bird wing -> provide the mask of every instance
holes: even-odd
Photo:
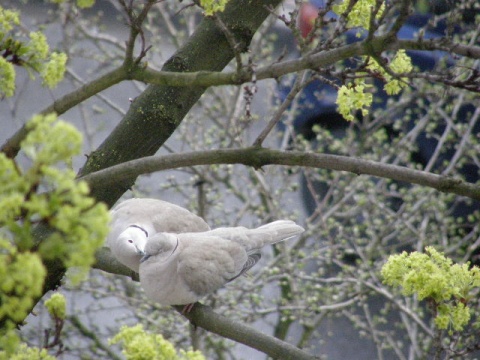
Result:
[[[248,257],[247,261],[244,265],[240,273],[233,278],[229,279],[228,283],[229,282],[235,280],[235,279],[244,274],[251,268],[260,260],[261,256],[261,254],[259,253],[255,253],[253,254],[249,254]]]
[[[243,227],[219,228],[209,231],[208,234],[211,235],[219,236],[242,245],[246,250],[248,254],[257,253],[263,246],[276,243],[290,238],[294,236],[298,235],[304,231],[302,227],[289,220],[279,220],[264,225],[254,229],[250,229]]]
[[[110,212],[111,216],[110,231],[107,237],[106,244],[111,247],[121,233],[131,225],[138,225],[147,231],[150,236],[157,232],[169,232],[173,233],[186,232],[196,232],[209,231],[210,227],[202,218],[179,206],[162,200],[145,198],[132,198],[124,201],[116,205]]]
[[[210,229],[209,225],[200,217],[181,207],[171,204],[170,206],[161,208],[161,211],[157,211],[151,219],[152,224],[157,232],[183,233],[186,232],[200,232],[209,231]]]
[[[245,265],[249,262],[249,257],[243,247],[237,243],[214,236],[202,236],[190,237],[189,234],[179,234],[180,241],[182,244],[182,248],[177,255],[177,271],[178,275],[190,289],[201,297],[213,292],[228,282],[237,277],[244,271]]]

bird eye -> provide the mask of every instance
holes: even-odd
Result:
[[[133,240],[129,239],[128,241],[129,243],[133,243]]]

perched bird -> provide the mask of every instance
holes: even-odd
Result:
[[[143,198],[134,198],[122,202],[114,207],[111,211],[110,233],[107,237],[106,243],[117,260],[138,273],[140,260],[144,253],[144,248],[148,238],[156,233],[161,232],[181,233],[186,232],[201,232],[210,230],[208,224],[200,217],[181,207],[165,201],[155,199]]]
[[[146,294],[150,299],[164,305],[185,305],[183,312],[189,312],[196,301],[238,277],[254,266],[261,257],[260,250],[263,246],[276,243],[290,238],[304,232],[303,228],[288,220],[280,220],[259,227],[255,229],[248,229],[243,227],[221,228],[205,232],[176,234],[170,233],[158,233],[148,239],[145,249],[145,256],[141,259],[140,270],[140,283]]]

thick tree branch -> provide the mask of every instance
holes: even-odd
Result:
[[[162,156],[151,156],[117,165],[82,177],[91,187],[98,189],[111,186],[126,179],[153,172],[189,166],[219,164],[241,164],[258,168],[268,165],[278,165],[311,167],[350,172],[356,174],[370,175],[430,187],[446,193],[451,193],[472,198],[480,201],[480,187],[462,180],[399,166],[344,156],[327,154],[317,154],[300,152],[272,150],[258,147],[252,147],[243,149],[227,149],[185,153]]]
[[[204,92],[206,88],[202,86],[175,87],[155,84],[148,87],[133,103],[125,117],[98,149],[90,155],[89,160],[79,173],[83,175],[127,161],[154,154],[172,134],[188,112]],[[222,30],[218,28],[213,19],[209,18],[204,18],[194,33],[182,47],[165,64],[161,71],[181,73],[180,72],[220,71],[234,58],[234,53]],[[281,0],[259,0],[255,1],[239,0],[232,0],[227,5],[224,12],[218,15],[229,31],[234,35],[237,42],[248,45],[253,35],[269,13],[265,8],[271,6],[276,7]],[[103,201],[110,205],[114,204],[120,196],[134,184],[136,177],[122,179],[110,188],[92,188],[92,195],[99,200]]]
[[[370,54],[371,48],[375,48],[384,51],[387,46],[386,38],[376,38],[367,46],[362,42],[350,44],[328,51],[317,53],[292,60],[288,60],[258,68],[255,74],[256,80],[261,80],[271,78],[277,78],[284,75],[306,69],[316,69],[331,65],[337,62],[352,57]],[[252,75],[245,70],[239,76],[237,72],[227,72],[223,73],[215,72],[202,71],[194,73],[167,73],[163,71],[156,71],[148,69],[142,70],[140,69],[131,76],[137,80],[147,82],[154,84],[167,84],[171,86],[206,86],[233,85],[248,82],[252,80]]]
[[[409,50],[442,51],[475,59],[480,59],[480,47],[455,44],[444,39],[424,40],[408,40],[388,41],[389,37],[375,37],[372,41],[349,44],[329,51],[324,51],[299,58],[280,62],[260,67],[256,70],[255,76],[258,81],[271,78],[277,78],[284,75],[307,69],[316,69],[329,66],[340,61],[356,56],[369,55],[373,48],[377,54],[387,50],[397,50],[402,49]],[[133,79],[152,84],[175,86],[204,86],[237,85],[251,81],[253,75],[246,70],[242,71],[239,76],[238,71],[232,72],[222,72],[202,71],[185,73],[177,72],[156,71],[151,69],[144,69],[138,68],[132,75]]]
[[[139,277],[138,274],[129,268],[117,261],[118,260],[114,257],[109,248],[105,247],[101,247],[95,254],[96,262],[92,267],[98,269],[105,271],[109,273],[126,276],[130,278],[135,281],[139,281]]]
[[[194,324],[206,330],[220,335],[258,350],[266,354],[274,359],[291,360],[313,360],[318,358],[307,353],[292,345],[265,334],[251,327],[231,320],[221,315],[216,313],[209,307],[196,303],[191,312],[183,315]],[[175,306],[176,310],[180,312],[183,310],[183,306]]]

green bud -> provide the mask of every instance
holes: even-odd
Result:
[[[56,318],[64,320],[66,315],[66,300],[63,294],[58,293],[54,293],[49,299],[45,301],[45,306],[47,309],[49,313],[52,318]]]

